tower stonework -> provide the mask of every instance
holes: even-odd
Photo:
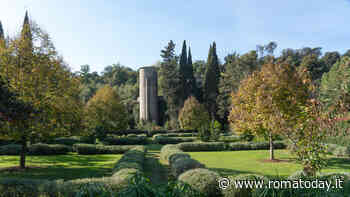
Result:
[[[139,93],[140,115],[140,120],[148,121],[150,122],[154,122],[157,124],[159,123],[158,104],[158,87],[157,82],[158,82],[156,69],[153,67],[141,67],[139,70]]]

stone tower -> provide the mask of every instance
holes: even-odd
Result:
[[[139,70],[139,93],[140,115],[140,120],[148,121],[150,122],[154,122],[157,124],[159,123],[158,104],[158,94],[157,96],[158,91],[158,87],[157,82],[158,82],[156,69],[153,67],[141,67]]]

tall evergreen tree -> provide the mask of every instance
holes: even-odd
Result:
[[[171,62],[175,57],[176,59],[175,52],[175,44],[171,39],[168,44],[165,48],[166,49],[161,50],[161,55],[159,55],[163,58],[163,62]]]
[[[208,56],[206,74],[205,72],[204,91],[204,101],[211,117],[212,119],[216,119],[217,117],[216,118],[217,105],[216,100],[219,93],[218,86],[220,78],[220,73],[218,57],[216,51],[216,44],[214,41],[213,44],[210,48]]]
[[[179,67],[180,81],[181,90],[180,97],[181,98],[180,102],[181,108],[183,104],[188,96],[187,79],[186,73],[187,71],[187,49],[186,42],[184,39],[182,47],[182,51],[180,57]]]
[[[186,95],[187,95],[186,99],[190,97],[191,95],[195,96],[196,99],[199,100],[200,94],[200,93],[197,86],[196,80],[194,76],[193,66],[192,59],[191,48],[189,47],[188,57],[187,64],[187,72],[188,80],[187,91]]]
[[[5,36],[4,38],[4,33],[1,21],[0,22],[0,40],[4,40]]]
[[[177,120],[178,116],[178,113],[180,109],[179,105],[181,100],[179,96],[180,94],[180,77],[179,72],[177,68],[177,58],[175,54],[175,45],[171,40],[163,51],[161,49],[161,57],[164,59],[161,63],[160,71],[159,72],[160,82],[159,86],[163,91],[163,96],[167,106],[166,114],[166,118],[171,128],[175,128],[179,126]]]

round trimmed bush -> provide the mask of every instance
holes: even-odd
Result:
[[[245,181],[243,180],[251,181],[255,181],[259,182],[263,181],[264,184],[267,184],[268,180],[269,179],[261,175],[253,174],[242,174],[244,175],[239,175],[234,177],[232,176],[228,177],[230,181],[230,184],[228,188],[222,190],[222,193],[224,197],[251,197],[253,196],[253,192],[258,192],[254,190],[256,189],[242,187],[244,188],[239,188],[239,186],[235,186],[234,180],[235,181]]]
[[[193,187],[193,189],[194,189],[198,191],[203,195],[209,197],[216,197],[221,195],[221,192],[218,187],[218,182],[219,174],[210,170],[202,168],[198,168],[196,169],[190,170],[185,172],[179,176],[178,180],[182,182],[186,183]]]
[[[189,170],[199,168],[205,168],[205,166],[206,165],[202,164],[196,160],[189,157],[182,157],[178,158],[171,163],[170,163],[172,174],[176,177],[177,177],[181,174]]]
[[[180,158],[191,158],[189,154],[182,152],[175,152],[175,153],[170,155],[169,158],[169,162],[170,164],[176,162],[174,161]]]

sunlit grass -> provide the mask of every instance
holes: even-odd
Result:
[[[5,169],[17,166],[19,165],[19,156],[0,156],[0,177],[13,177],[30,178],[47,179],[51,180],[56,179],[63,179],[67,180],[79,178],[100,177],[105,176],[109,176],[114,165],[121,157],[123,155],[86,155],[71,154],[67,155],[45,156],[27,156],[26,165],[36,167],[34,168],[30,168],[24,171],[20,171],[16,170],[12,171],[8,170],[3,170]]]
[[[277,176],[286,177],[297,171],[302,169],[302,166],[297,162],[296,162],[294,157],[289,154],[287,150],[275,150],[275,158],[283,161],[279,162],[269,162],[263,161],[269,158],[269,151],[265,150],[258,150],[256,151],[243,151],[221,152],[190,152],[191,157],[197,160],[206,165],[206,167],[219,172],[223,176],[252,173],[259,174],[267,176]],[[320,172],[350,172],[350,159],[340,158],[329,158],[328,160],[329,166]]]

